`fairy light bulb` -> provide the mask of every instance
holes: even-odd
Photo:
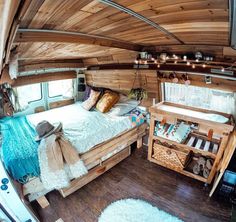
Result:
[[[188,65],[186,66],[190,66],[190,62],[188,60],[186,64]]]
[[[185,61],[187,60],[187,56],[185,54],[183,57],[184,62]]]
[[[225,71],[224,67],[222,67],[221,72],[224,72]]]
[[[177,64],[177,60],[175,60],[174,63]]]
[[[194,69],[195,68],[195,64],[192,64],[192,68]]]
[[[136,65],[137,63],[138,65],[138,60],[137,59],[134,61]]]
[[[160,68],[160,64],[158,64],[157,67]]]
[[[202,66],[204,69],[206,66],[205,62]]]

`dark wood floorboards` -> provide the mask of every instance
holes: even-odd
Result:
[[[58,192],[52,192],[46,196],[50,202],[50,206],[41,210],[35,202],[33,206],[37,211],[40,217],[40,221],[53,222],[60,218],[67,222],[96,222],[99,215],[104,208],[114,201],[124,198],[137,198],[146,200],[161,209],[173,215],[175,215],[187,222],[210,222],[229,221],[231,208],[227,204],[208,198],[209,188],[204,188],[204,184],[190,178],[186,177],[147,161],[147,148],[145,147],[139,150],[134,150],[130,157],[120,163],[106,173],[71,195],[66,198],[62,198]]]

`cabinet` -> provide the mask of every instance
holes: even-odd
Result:
[[[196,108],[165,102],[161,102],[149,108],[151,116],[149,139],[148,160],[152,162],[206,183],[210,184],[215,175],[220,163],[228,142],[230,133],[234,130],[234,121],[231,115],[223,113]],[[181,136],[175,136],[180,134]]]

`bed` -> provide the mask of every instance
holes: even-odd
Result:
[[[80,102],[74,104],[26,116],[27,121],[33,126],[36,126],[41,120],[46,120],[52,123],[62,122],[63,130],[65,136],[74,146],[76,148],[89,172],[85,176],[72,180],[70,186],[59,190],[64,198],[91,181],[130,155],[130,145],[136,141],[138,141],[138,146],[141,146],[142,137],[145,135],[147,126],[144,119],[136,121],[135,112],[133,112],[124,116],[112,116],[95,111],[87,111],[83,109]],[[37,200],[43,208],[49,204],[44,195],[51,191],[44,188],[40,180],[39,175],[36,174],[23,183],[23,194],[27,197],[29,201]]]

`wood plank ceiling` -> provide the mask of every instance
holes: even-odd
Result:
[[[20,29],[29,29],[52,30],[80,33],[92,35],[112,40],[134,44],[147,49],[166,50],[176,52],[199,50],[206,53],[210,53],[220,58],[223,58],[223,49],[229,46],[229,6],[227,0],[131,0],[117,0],[113,1],[133,11],[155,23],[168,32],[177,37],[177,39],[135,17],[129,14],[96,0],[32,0],[30,5],[25,15],[20,23]],[[92,59],[105,57],[107,61],[113,61],[121,62],[133,60],[138,53],[133,50],[129,50],[120,48],[103,46],[96,44],[87,44],[67,42],[47,41],[47,39],[39,40],[30,39],[24,42],[24,36],[19,33],[16,40],[17,51],[21,60],[34,59],[40,60],[51,59],[71,59],[88,58]]]

